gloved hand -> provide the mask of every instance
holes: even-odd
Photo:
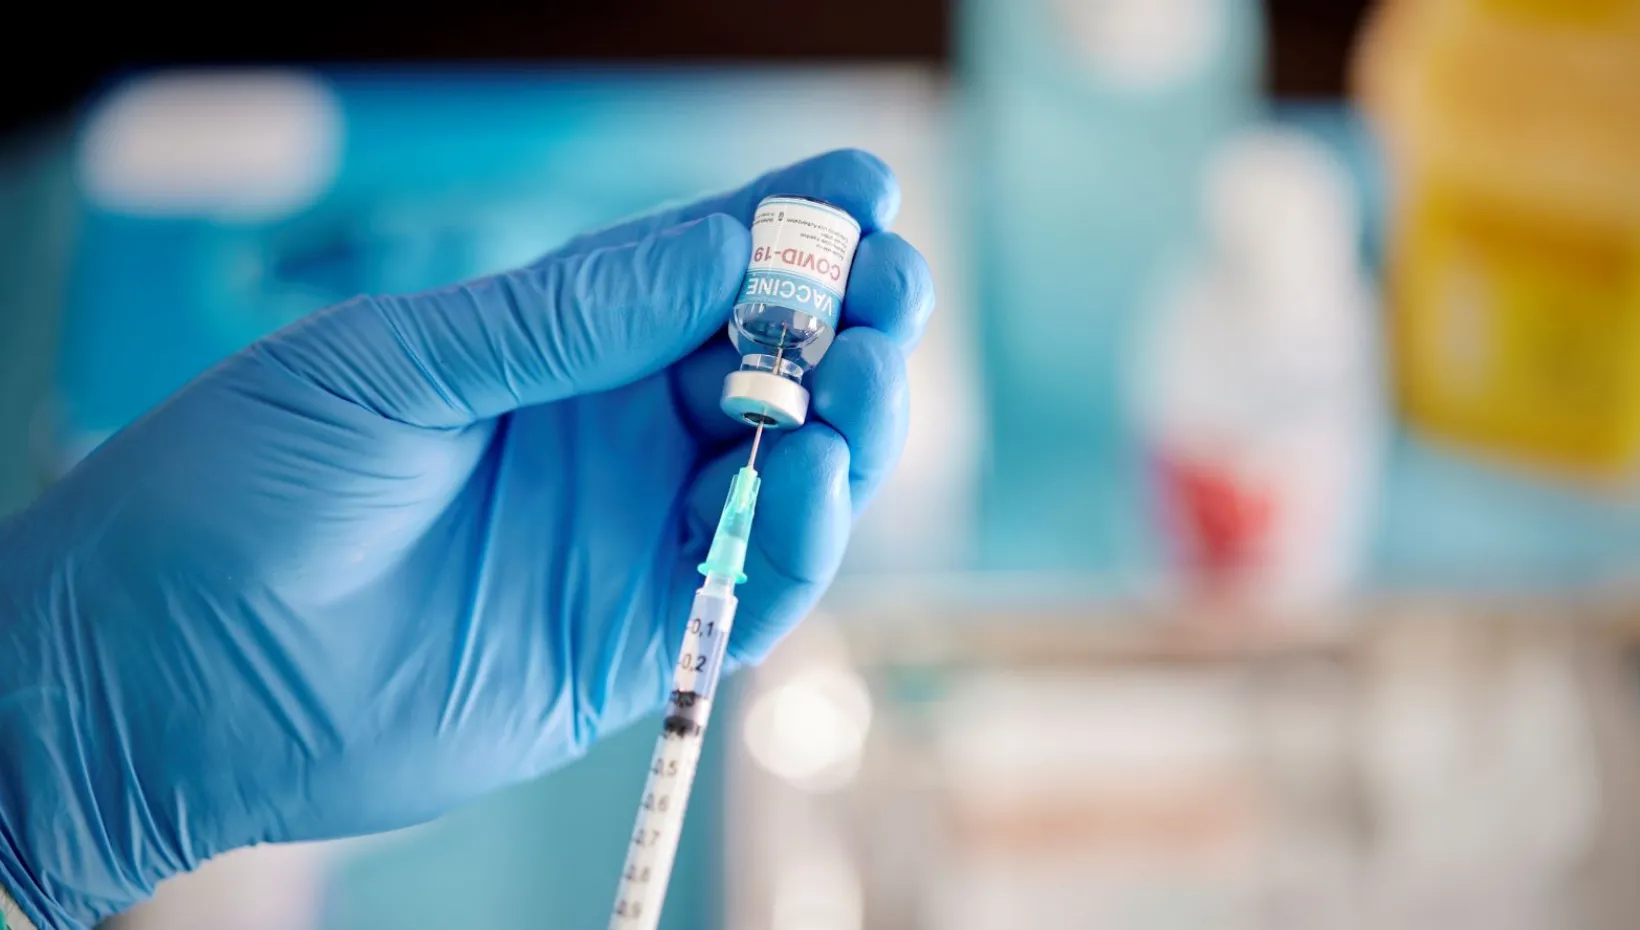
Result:
[[[703,557],[733,471],[747,460],[749,431],[717,410],[722,378],[739,360],[722,332],[750,253],[748,225],[756,202],[771,192],[813,195],[848,209],[864,226],[836,343],[807,381],[814,397],[808,425],[764,440],[762,493],[730,656],[754,663],[806,612],[835,574],[853,519],[899,455],[906,421],[904,353],[920,334],[934,301],[924,259],[886,227],[898,207],[898,186],[886,166],[864,152],[840,151],[775,172],[736,192],[581,237],[527,269],[424,295],[357,299],[314,315],[229,358],[105,444],[25,512],[0,525],[0,881],[42,927],[83,927],[148,895],[158,881],[236,846],[356,835],[423,822],[472,797],[565,764],[602,735],[661,705]]]

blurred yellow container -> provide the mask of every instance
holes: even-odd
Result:
[[[1402,406],[1413,421],[1434,434],[1603,482],[1630,479],[1640,461],[1640,0],[1387,0],[1372,20],[1356,63],[1358,90],[1384,136],[1396,194],[1389,251],[1393,338]]]

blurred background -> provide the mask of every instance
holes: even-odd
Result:
[[[221,356],[306,313],[356,293],[419,290],[524,262],[578,231],[841,144],[871,148],[897,168],[905,189],[900,231],[927,252],[941,307],[912,364],[915,415],[905,463],[868,516],[833,595],[765,667],[740,676],[709,745],[663,927],[756,930],[1331,928],[1634,928],[1640,919],[1640,206],[1640,3],[1635,0],[843,0],[805,5],[728,0],[518,5],[475,0],[443,9],[344,3],[227,10],[39,10],[49,34],[85,36],[0,91],[0,514],[17,508],[111,433]],[[330,930],[594,927],[606,919],[655,728],[644,723],[569,768],[408,832],[353,842],[252,850],[215,861],[114,923],[122,930]]]

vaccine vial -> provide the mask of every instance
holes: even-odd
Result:
[[[767,197],[758,206],[751,225],[752,257],[737,300],[729,336],[742,356],[741,367],[725,379],[720,407],[731,417],[749,424],[775,428],[793,428],[805,422],[810,396],[801,379],[821,360],[834,338],[848,277],[861,233],[860,224],[844,210],[815,199],[784,195]]]

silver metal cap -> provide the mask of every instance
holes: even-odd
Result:
[[[805,423],[809,402],[809,392],[799,383],[768,372],[753,370],[736,370],[725,378],[721,400],[721,409],[732,418],[750,424],[779,429],[795,428]]]

